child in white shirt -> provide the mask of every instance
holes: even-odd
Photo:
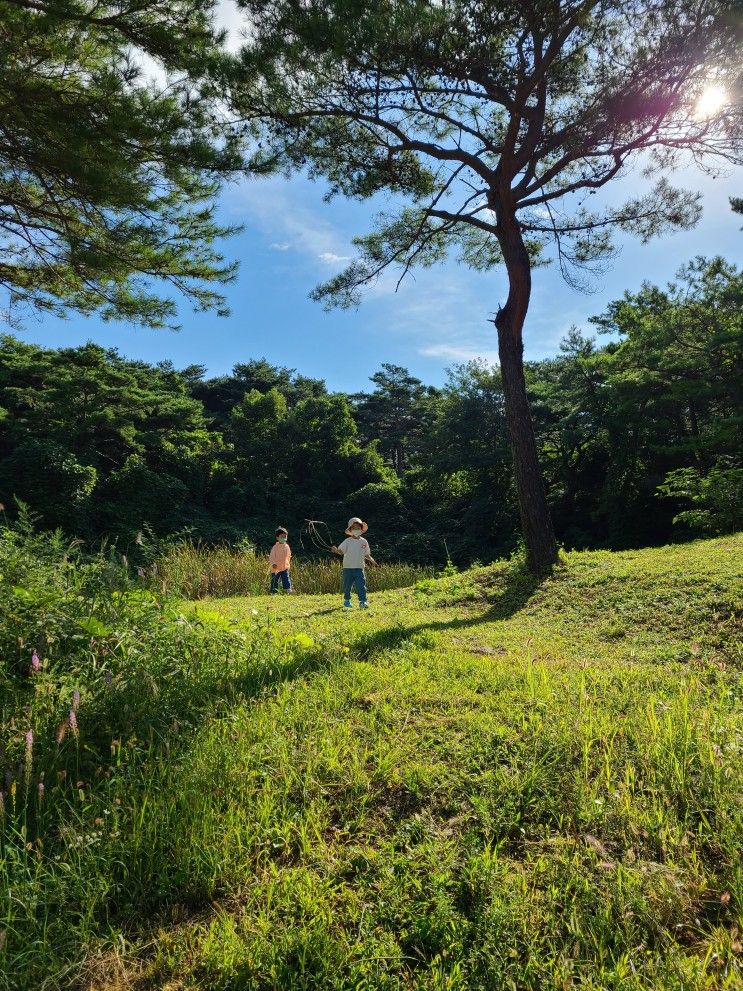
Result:
[[[345,532],[348,536],[340,545],[331,547],[332,553],[343,557],[343,582],[344,608],[351,608],[351,593],[354,585],[358,596],[360,608],[368,608],[365,572],[365,563],[377,564],[371,555],[369,543],[362,535],[368,530],[368,525],[359,518],[355,517],[350,519]]]

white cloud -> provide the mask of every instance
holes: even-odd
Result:
[[[459,265],[445,265],[417,273],[415,279],[405,282],[385,315],[391,326],[412,338],[420,355],[452,361],[465,361],[481,358],[491,363],[497,361],[497,354],[495,330],[491,322],[501,282],[497,276],[484,276],[471,272]]]
[[[321,260],[329,264],[337,264],[347,262],[351,260],[351,256],[343,255],[339,255],[333,252],[327,251],[322,253],[318,256]]]
[[[440,344],[420,348],[418,353],[427,357],[434,357],[457,361],[483,360],[492,365],[498,364],[498,355],[496,350],[481,349],[477,350],[459,346]]]
[[[302,202],[300,190],[292,183],[280,178],[245,181],[228,192],[227,206],[243,218],[247,217],[265,234],[272,238],[268,245],[275,251],[296,251],[324,269],[329,264],[343,263],[349,260],[348,254],[343,252],[348,243],[336,228],[319,211],[307,206]]]
[[[498,360],[494,315],[507,296],[507,278],[503,268],[486,274],[473,272],[458,264],[448,263],[429,269],[412,270],[398,287],[400,270],[388,270],[365,291],[357,320],[393,341],[409,340],[411,347],[423,357],[441,359],[443,363],[482,359],[494,365]],[[300,177],[288,181],[279,177],[248,181],[228,190],[225,206],[252,227],[254,237],[264,234],[268,249],[296,254],[307,264],[293,276],[310,291],[328,276],[328,270],[347,264],[352,233],[358,233],[364,217],[351,220],[345,208],[321,203],[319,187]],[[581,299],[574,299],[565,289],[558,293],[540,279],[536,281],[524,336],[527,358],[535,360],[555,353],[559,342],[573,323],[582,323]]]
[[[161,62],[148,54],[140,50],[134,50],[132,53],[132,59],[138,66],[140,70],[140,80],[146,83],[154,83],[157,87],[164,88],[168,82],[168,76]]]
[[[227,30],[226,47],[229,51],[234,52],[240,48],[246,35],[248,27],[248,22],[244,13],[237,6],[234,0],[219,0],[216,6],[214,22],[216,27]]]

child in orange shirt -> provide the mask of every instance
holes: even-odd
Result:
[[[285,592],[292,592],[290,574],[291,550],[288,544],[288,531],[283,526],[276,529],[276,542],[270,551],[269,560],[271,571],[271,583],[270,588],[271,594],[277,594],[280,580]]]

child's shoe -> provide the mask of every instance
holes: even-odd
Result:
[[[369,607],[368,602],[364,601],[359,604],[361,609],[368,609]]]
[[[346,600],[343,604],[344,608],[352,608],[352,604],[351,604],[350,600]]]

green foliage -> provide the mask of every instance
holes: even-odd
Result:
[[[264,358],[235,364],[232,374],[204,380],[204,367],[195,366],[182,372],[183,376],[188,376],[190,393],[203,403],[206,412],[217,428],[223,428],[233,410],[247,393],[254,391],[264,394],[276,388],[286,399],[288,406],[293,406],[302,399],[326,394],[325,382],[296,374],[295,370],[270,365]]]
[[[743,524],[743,468],[720,464],[710,470],[706,476],[701,476],[696,468],[678,469],[669,473],[657,491],[660,496],[690,501],[694,508],[680,512],[674,518],[674,523],[679,523],[703,533],[716,534],[737,531]]]
[[[388,265],[406,273],[415,265],[432,266],[454,249],[468,265],[485,270],[503,262],[512,267],[516,240],[527,272],[551,245],[567,279],[580,282],[580,271],[611,255],[612,232],[625,229],[646,241],[670,227],[691,226],[699,216],[698,196],[672,187],[666,177],[689,148],[702,157],[719,155],[740,161],[740,128],[737,114],[721,112],[702,122],[692,112],[714,61],[720,82],[737,78],[741,42],[723,3],[705,2],[703,15],[688,1],[637,3],[629,12],[622,3],[527,3],[478,7],[467,0],[444,4],[397,0],[376,11],[357,4],[242,1],[251,29],[239,61],[233,98],[261,138],[250,162],[257,173],[300,168],[327,181],[333,194],[366,200],[385,190],[399,206],[379,215],[375,230],[356,240],[360,256],[315,292],[316,297],[351,306]],[[588,207],[589,197],[645,152],[649,154],[654,187],[618,206]]]
[[[136,565],[145,561],[136,535],[148,525],[156,536],[189,534],[195,540],[218,545],[248,539],[261,551],[268,551],[277,524],[288,525],[295,552],[304,519],[321,519],[339,536],[350,514],[371,520],[374,551],[384,560],[442,565],[449,557],[458,565],[510,553],[517,544],[518,515],[502,382],[498,369],[476,362],[452,368],[444,388],[428,387],[399,366],[385,364],[372,376],[369,392],[328,395],[323,384],[261,360],[243,363],[229,376],[205,380],[203,368],[176,369],[126,360],[93,344],[54,352],[7,337],[0,341],[0,498],[12,513],[14,496],[29,504],[47,525],[86,539],[115,538]],[[720,259],[696,258],[664,289],[647,284],[615,301],[593,322],[609,341],[593,340],[574,328],[555,357],[528,365],[527,386],[558,534],[565,547],[654,545],[685,533],[672,525],[678,512],[706,510],[655,496],[669,473],[691,470],[701,479],[718,479],[716,465],[736,467],[743,456],[743,286],[738,268]],[[718,506],[715,526],[736,529],[736,516]]]
[[[743,281],[739,270],[720,259],[697,259],[680,270],[675,281],[665,289],[647,284],[637,293],[628,293],[593,322],[603,331],[619,338],[601,348],[575,331],[564,344],[561,356],[529,367],[528,381],[558,531],[571,545],[589,545],[601,531],[608,546],[624,546],[668,540],[671,532],[671,504],[657,501],[654,492],[668,472],[690,468],[704,477],[720,458],[739,460],[742,448],[743,400]]]
[[[0,339],[0,401],[11,413],[0,425],[0,488],[8,504],[13,495],[27,502],[52,526],[62,525],[75,536],[133,534],[147,521],[159,529],[182,527],[189,517],[179,511],[189,497],[201,497],[204,483],[203,455],[217,439],[207,431],[201,405],[188,395],[186,383],[167,366],[155,367],[127,360],[92,343],[75,349],[45,350],[7,336]]]
[[[546,572],[557,563],[557,544],[542,477],[523,376],[523,334],[530,303],[532,269],[553,255],[567,281],[578,287],[612,255],[615,232],[629,232],[645,242],[669,230],[694,226],[701,213],[700,195],[674,187],[667,177],[690,158],[743,162],[743,131],[739,107],[722,107],[703,120],[695,111],[714,64],[716,84],[738,89],[742,37],[726,0],[648,2],[526,0],[510,4],[392,0],[372,9],[357,3],[239,0],[249,23],[232,94],[242,119],[249,120],[257,140],[249,165],[258,173],[302,171],[325,182],[328,198],[338,194],[364,201],[386,192],[385,210],[376,214],[373,230],[353,240],[359,250],[346,268],[315,289],[313,297],[330,305],[355,306],[387,269],[397,269],[401,280],[416,266],[431,267],[454,251],[465,264],[482,271],[504,263],[509,293],[494,317],[504,381],[519,514],[528,559],[535,572]],[[619,206],[595,195],[634,164],[641,164],[651,183]]]
[[[271,684],[321,662],[310,638],[275,638],[259,623],[235,625],[220,619],[187,617],[177,604],[132,583],[119,555],[85,558],[59,534],[35,536],[24,514],[17,527],[0,527],[0,794],[0,987],[37,989],[43,980],[60,981],[68,964],[78,962],[87,939],[98,938],[114,916],[122,917],[168,898],[181,882],[164,870],[157,881],[151,871],[154,859],[167,856],[170,830],[161,831],[156,850],[145,825],[145,810],[180,760],[186,759],[190,739],[203,727]]]
[[[74,532],[86,518],[89,501],[97,482],[97,472],[94,466],[79,463],[67,448],[51,439],[41,437],[36,439],[30,437],[18,445],[0,467],[0,477],[7,487],[11,484],[14,497],[21,500],[26,499],[32,501],[36,511]]]
[[[490,558],[511,548],[518,525],[502,385],[499,371],[479,362],[470,362],[450,370],[448,381],[434,407],[435,415],[421,440],[421,455],[418,467],[409,480],[410,487],[431,515],[431,522],[422,524],[440,537],[435,559],[445,561],[452,553],[457,561]]]
[[[400,524],[405,514],[405,509],[403,496],[400,486],[392,479],[384,482],[368,483],[353,493],[348,501],[358,510],[359,515],[364,519],[384,520],[387,528]]]
[[[0,284],[9,292],[10,306],[5,319],[17,322],[26,306],[61,314],[73,310],[156,326],[172,325],[177,306],[152,288],[152,279],[160,279],[201,309],[224,308],[224,299],[213,287],[234,275],[213,242],[232,231],[214,221],[214,202],[220,177],[239,168],[235,139],[220,121],[218,79],[224,58],[211,24],[213,3],[188,0],[115,5],[78,0],[42,0],[35,2],[4,0],[1,6],[0,62],[3,66],[0,128],[12,137],[0,149],[0,234],[3,244]],[[170,75],[165,83],[147,82],[138,64],[149,58]]]
[[[437,393],[430,387],[426,387],[405,368],[384,362],[379,371],[370,377],[376,388],[371,394],[362,393],[350,398],[354,403],[354,415],[362,435],[369,441],[378,439],[380,451],[399,477],[404,476],[408,462],[420,454],[420,440]]]

